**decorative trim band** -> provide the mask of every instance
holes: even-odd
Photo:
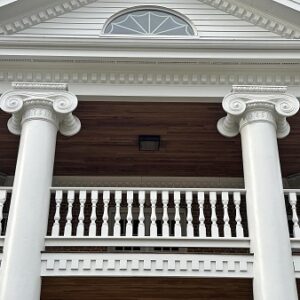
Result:
[[[14,89],[29,90],[62,90],[67,91],[68,89],[68,87],[66,83],[60,83],[42,82],[12,82],[12,86]]]
[[[253,257],[250,255],[220,255],[186,254],[170,254],[110,253],[44,253],[42,256],[41,276],[130,276],[165,277],[163,276],[174,277],[232,277],[253,278]]]

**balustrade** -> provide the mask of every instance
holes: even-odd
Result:
[[[48,233],[52,237],[69,237],[73,236],[80,237],[126,237],[153,238],[157,237],[168,238],[172,237],[179,238],[183,237],[192,238],[242,238],[247,236],[245,190],[211,189],[170,189],[134,188],[130,189],[106,188],[85,189],[75,188],[71,189],[63,188],[52,191],[52,197]]]

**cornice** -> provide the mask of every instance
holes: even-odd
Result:
[[[212,6],[223,11],[239,18],[247,21],[257,26],[259,26],[279,35],[285,38],[292,39],[300,39],[300,30],[295,26],[286,22],[279,20],[256,9],[237,2],[233,0],[199,0],[202,2]]]
[[[79,8],[88,4],[97,1],[95,0],[68,0],[70,1],[65,1],[60,4],[56,4],[48,7],[37,10],[36,11],[12,20],[0,25],[0,34],[12,34],[30,27],[37,24],[64,14],[73,10]]]

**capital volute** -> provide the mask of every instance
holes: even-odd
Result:
[[[12,84],[13,90],[4,93],[0,98],[0,108],[4,111],[13,115],[8,122],[8,128],[12,133],[17,134],[21,133],[22,124],[27,121],[34,120],[42,120],[50,122],[55,125],[60,132],[64,135],[70,136],[76,134],[80,129],[81,125],[79,119],[71,113],[77,108],[78,101],[76,96],[67,90],[67,85],[63,83],[42,83],[16,82]]]
[[[276,128],[278,138],[283,138],[289,134],[290,128],[286,118],[295,115],[299,109],[299,102],[297,98],[287,93],[287,87],[283,86],[259,86],[261,85],[249,86],[233,86],[231,93],[225,96],[222,103],[223,108],[228,115],[219,120],[217,127],[219,132],[223,135],[229,137],[237,136],[243,126],[255,122],[271,122]]]

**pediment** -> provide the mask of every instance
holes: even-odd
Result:
[[[52,2],[53,4],[44,5],[42,8],[27,12],[22,15],[2,21],[0,29],[0,34],[5,35],[25,36],[76,37],[100,38],[104,35],[103,30],[106,23],[115,15],[124,10],[134,7],[145,6],[160,6],[168,10],[173,11],[183,16],[193,24],[195,31],[195,36],[201,38],[224,39],[279,39],[286,38],[291,39],[296,39],[300,38],[300,30],[296,26],[267,14],[263,12],[232,0],[173,0],[148,1],[134,0],[127,1],[111,0],[71,0],[69,1]]]

